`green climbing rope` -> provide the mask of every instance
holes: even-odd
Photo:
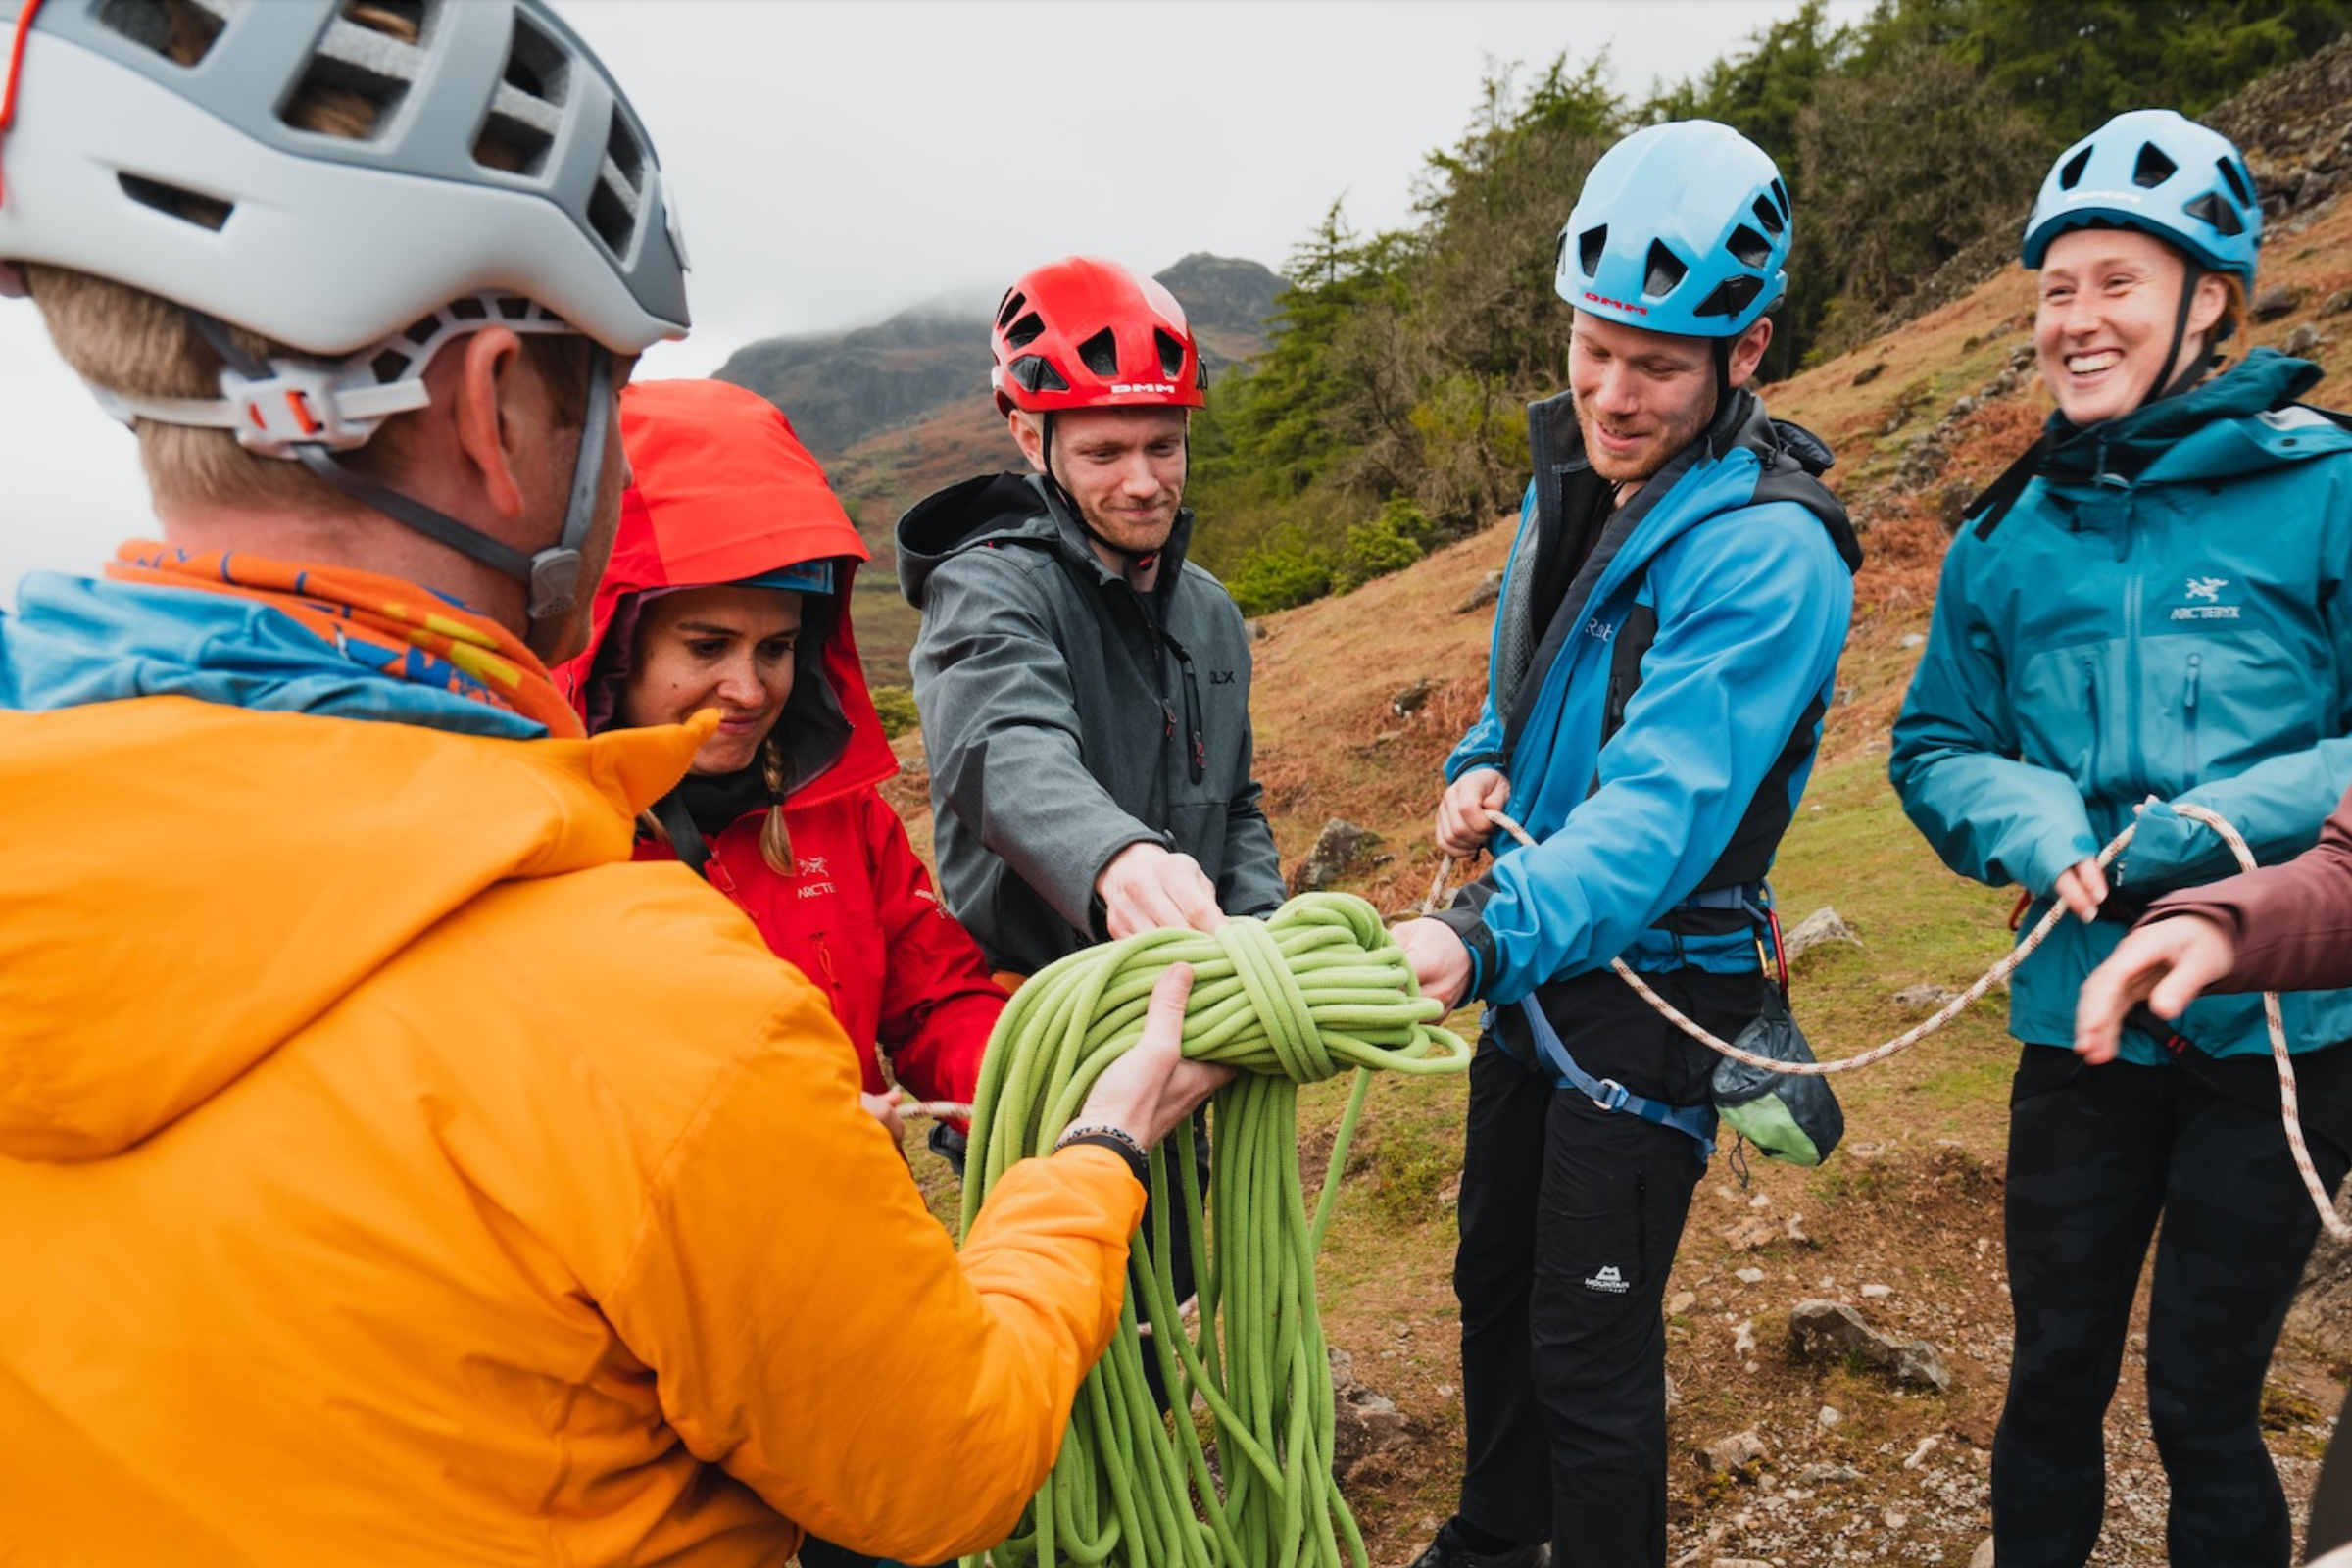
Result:
[[[1409,964],[1370,905],[1349,895],[1307,894],[1263,920],[1233,919],[1213,935],[1164,929],[1085,951],[1044,969],[1022,986],[993,1034],[976,1097],[961,1215],[966,1234],[993,1184],[1018,1159],[1048,1151],[1077,1114],[1100,1072],[1140,1038],[1156,979],[1178,961],[1195,971],[1182,1039],[1185,1055],[1245,1069],[1211,1101],[1214,1155],[1205,1220],[1195,1161],[1178,1157],[1174,1192],[1161,1149],[1152,1151],[1152,1246],[1131,1251],[1129,1294],[1112,1346],[1082,1386],[1057,1461],[1012,1538],[965,1567],[1274,1568],[1366,1568],[1362,1538],[1332,1475],[1333,1395],[1313,1272],[1373,1070],[1447,1074],[1467,1068],[1470,1046],[1440,1026],[1445,1007],[1419,996]],[[1357,1069],[1311,1220],[1305,1208],[1298,1162],[1297,1087]],[[1185,1204],[1198,1298],[1198,1324],[1183,1323],[1167,1271],[1170,1200]],[[1145,1378],[1145,1355],[1154,1357],[1174,1414],[1161,1416]],[[1138,1335],[1137,1298],[1148,1303],[1152,1335]]]

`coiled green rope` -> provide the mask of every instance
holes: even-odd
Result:
[[[1472,1048],[1441,1026],[1446,1008],[1419,996],[1410,965],[1370,905],[1352,896],[1317,892],[1292,901],[1264,921],[1235,918],[1212,935],[1161,929],[1072,955],[1023,984],[990,1039],[972,1119],[961,1220],[966,1233],[992,1186],[1018,1159],[1052,1150],[1105,1066],[1140,1038],[1156,979],[1178,961],[1196,972],[1182,1037],[1185,1055],[1244,1069],[1211,1101],[1214,1157],[1205,1228],[1195,1161],[1179,1157],[1175,1198],[1188,1211],[1199,1326],[1184,1325],[1167,1273],[1134,1249],[1128,1297],[1111,1347],[1084,1383],[1055,1465],[1011,1539],[965,1568],[1116,1564],[1123,1568],[1366,1568],[1362,1538],[1332,1475],[1333,1389],[1315,1297],[1314,1267],[1373,1069],[1427,1074],[1465,1071]],[[1356,1068],[1312,1219],[1304,1206],[1298,1160],[1296,1089]],[[1152,1151],[1152,1258],[1168,1256],[1170,1185],[1162,1150]],[[1145,1377],[1144,1355],[1154,1356],[1174,1415],[1159,1414]],[[1148,1302],[1153,1335],[1138,1337],[1135,1301]],[[1194,1414],[1199,1408],[1214,1431],[1214,1467]]]

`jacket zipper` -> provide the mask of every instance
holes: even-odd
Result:
[[[1179,664],[1185,707],[1187,771],[1191,783],[1200,784],[1205,777],[1205,753],[1203,723],[1195,671],[1189,651],[1161,626],[1146,596],[1122,580],[1121,584],[1135,600],[1152,634],[1155,651],[1172,654]],[[1159,697],[1163,714],[1163,740],[1176,736],[1177,720],[1173,706],[1164,694]]]
[[[2099,788],[2102,728],[2095,660],[2085,657],[2081,661],[2083,682],[2085,711],[2089,722],[2090,739],[2083,785],[2083,794],[2094,797]]]
[[[829,991],[837,996],[841,995],[843,988],[835,963],[821,933],[811,935],[811,941],[823,979]]]
[[[2197,745],[2198,700],[2201,671],[2201,654],[2190,654],[2183,702],[2184,714],[2185,787],[2193,787],[2199,782]]]

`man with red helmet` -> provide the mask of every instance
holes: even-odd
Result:
[[[902,587],[924,617],[911,664],[930,763],[940,879],[950,906],[1000,968],[1028,973],[1092,943],[1164,925],[1210,929],[1228,913],[1265,913],[1284,897],[1277,855],[1251,769],[1248,628],[1223,586],[1184,555],[1193,517],[1182,506],[1190,410],[1203,405],[1199,352],[1179,305],[1163,286],[1105,260],[1075,256],[1030,271],[1005,294],[993,325],[995,398],[1032,472],[980,476],[947,488],[910,509],[897,529]]]

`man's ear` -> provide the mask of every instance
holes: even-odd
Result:
[[[1729,360],[1728,378],[1731,386],[1737,388],[1744,386],[1754,374],[1772,339],[1773,323],[1770,316],[1758,318],[1735,343]]]
[[[511,329],[496,324],[474,331],[462,340],[462,358],[452,410],[458,442],[477,472],[484,498],[498,515],[509,520],[521,516],[526,505],[518,474],[524,432],[546,413],[532,409],[526,401],[542,389],[527,385],[520,340]]]
[[[1045,472],[1045,457],[1040,429],[1034,419],[1023,411],[1015,409],[1006,415],[1008,426],[1023,456],[1033,470]]]

